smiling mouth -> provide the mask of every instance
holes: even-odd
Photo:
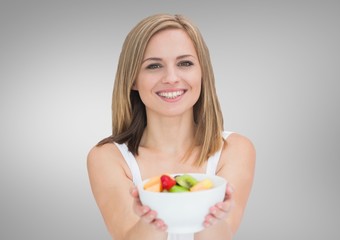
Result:
[[[183,90],[177,90],[179,91],[165,92],[159,92],[156,94],[164,98],[169,99],[173,99],[178,97],[184,94],[186,92]]]

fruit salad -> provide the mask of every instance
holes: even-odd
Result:
[[[208,178],[201,180],[196,179],[192,176],[188,174],[177,175],[173,177],[167,174],[162,174],[162,175],[154,177],[148,180],[143,186],[145,190],[155,192],[168,192],[172,193],[179,192],[192,192],[210,189],[213,187],[213,182]]]

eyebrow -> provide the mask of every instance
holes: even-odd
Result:
[[[142,61],[142,63],[146,62],[147,61],[161,61],[162,59],[163,58],[153,57],[149,57],[151,58],[147,58]],[[189,54],[184,54],[186,55],[181,55],[177,57],[176,56],[176,60],[182,59],[184,58],[191,57],[195,58],[194,56]]]

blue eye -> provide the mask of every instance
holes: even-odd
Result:
[[[187,67],[189,67],[193,65],[194,64],[190,61],[183,61],[179,63],[178,66]]]
[[[161,68],[161,65],[159,64],[151,64],[146,67],[148,69],[156,69]]]

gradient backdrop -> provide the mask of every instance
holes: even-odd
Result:
[[[255,144],[257,151],[257,165],[254,186],[242,224],[235,240],[326,239],[340,239],[339,226],[340,203],[339,180],[340,120],[339,116],[340,64],[340,2],[327,0],[295,1],[126,1],[30,1],[0,0],[0,105],[1,109],[0,128],[0,185],[1,189],[0,220],[0,239],[7,240],[28,239],[41,240],[80,239],[85,240],[110,239],[92,195],[88,180],[86,165],[86,156],[89,150],[96,142],[110,134],[111,129],[110,108],[111,94],[118,56],[124,39],[129,30],[141,19],[151,14],[162,12],[183,14],[192,19],[200,28],[210,49],[216,77],[219,97],[224,111],[225,128],[248,136]]]

